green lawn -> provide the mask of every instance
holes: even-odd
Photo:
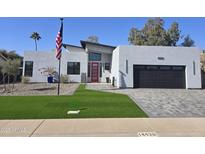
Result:
[[[115,117],[148,117],[128,96],[120,94],[109,93],[90,90],[85,89],[85,85],[81,85],[77,90],[74,95],[70,96],[10,96],[12,97],[4,96],[0,96],[0,119],[34,119],[69,118],[99,118],[110,117],[108,118]],[[68,110],[77,110],[82,109],[79,115],[68,115],[66,114]]]

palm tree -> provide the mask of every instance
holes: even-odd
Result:
[[[35,48],[37,52],[37,41],[41,39],[40,34],[36,32],[33,32],[31,36],[29,37],[33,39],[34,39],[35,43]]]

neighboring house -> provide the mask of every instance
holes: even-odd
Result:
[[[136,46],[128,45],[115,47],[107,45],[89,42],[85,41],[81,41],[81,47],[67,44],[64,44],[65,51],[62,53],[61,64],[61,74],[68,74],[71,82],[109,82],[119,88],[191,88],[201,88],[200,54],[200,50],[193,47],[172,47],[150,46]],[[53,67],[58,71],[58,61],[55,57],[55,51],[51,52],[25,52],[24,57],[24,62],[23,75],[29,77],[31,82],[47,82],[47,78],[40,73],[39,69],[49,67]]]

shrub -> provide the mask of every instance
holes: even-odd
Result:
[[[61,83],[68,83],[69,82],[69,78],[68,75],[61,75],[60,80]]]
[[[22,83],[29,83],[30,79],[31,78],[26,77],[22,77]]]

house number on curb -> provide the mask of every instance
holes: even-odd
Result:
[[[157,133],[155,132],[139,132],[136,134],[140,137],[153,137],[157,136]]]

